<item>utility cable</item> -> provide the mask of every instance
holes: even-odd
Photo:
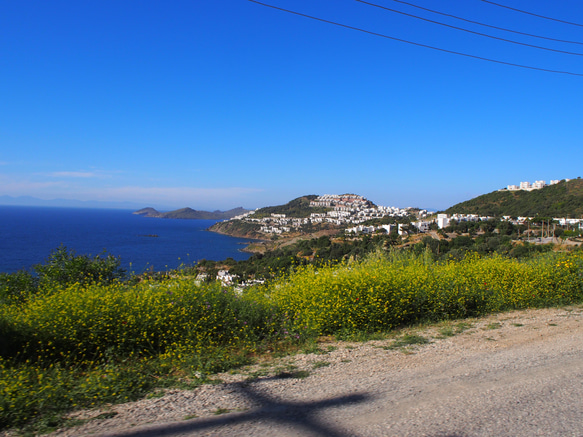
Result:
[[[575,44],[583,45],[583,42],[577,41],[565,40],[549,37],[523,32],[501,27],[488,24],[468,19],[454,15],[445,13],[420,6],[415,4],[400,0],[391,0],[391,1],[403,4],[433,13],[452,18],[466,22],[482,26],[516,34],[552,41],[564,43]]]
[[[272,5],[255,0],[247,0],[253,3],[274,9],[311,19],[349,29],[358,31],[372,35],[413,45],[448,53],[486,61],[490,62],[522,68],[553,73],[564,74],[583,77],[583,73],[577,73],[566,71],[548,69],[530,66],[502,61],[464,53],[441,48],[399,38],[379,33],[356,27],[328,20]]]
[[[356,0],[357,2],[365,4],[388,11],[396,13],[421,20],[454,29],[485,37],[510,43],[554,52],[578,56],[583,56],[583,53],[572,52],[549,48],[503,38],[459,27],[436,21],[408,13],[380,5],[362,0]]]
[[[480,0],[482,1],[493,5],[512,10],[518,12],[534,16],[541,18],[558,22],[562,23],[576,26],[583,27],[583,24],[576,23],[562,20],[542,15],[540,15],[530,12],[518,9],[505,5],[493,2],[494,1],[484,0]]]

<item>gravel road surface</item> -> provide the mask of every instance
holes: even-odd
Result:
[[[169,390],[162,396],[100,410],[77,412],[74,417],[90,420],[82,426],[56,431],[53,436],[141,437],[146,436],[324,436],[328,437],[407,436],[453,437],[488,436],[583,436],[583,307],[519,311],[407,330],[430,341],[426,344],[394,347],[396,339],[384,339],[362,343],[324,341],[320,346],[325,353],[300,354],[245,368],[238,373],[217,375],[224,383],[203,386],[191,391]]]

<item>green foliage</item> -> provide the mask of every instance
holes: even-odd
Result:
[[[0,304],[22,303],[40,291],[52,290],[56,286],[65,286],[76,283],[81,285],[96,284],[108,284],[126,278],[125,270],[121,268],[119,259],[111,255],[104,254],[92,257],[85,255],[76,255],[73,250],[68,250],[64,245],[52,251],[45,264],[36,265],[33,269],[33,273],[22,270],[14,273],[0,273]]]
[[[166,283],[146,281],[132,286],[119,283],[87,286],[76,284],[65,287],[55,287],[52,293],[46,293],[20,306],[4,308],[4,319],[8,321],[14,332],[24,333],[20,342],[18,354],[19,358],[49,363],[56,361],[82,363],[110,362],[111,357],[146,357],[164,354],[171,356],[181,355],[181,350],[187,346],[201,354],[208,348],[233,346],[258,341],[271,335],[275,328],[271,325],[266,325],[265,308],[260,308],[252,301],[238,298],[232,290],[221,288],[216,282],[210,285],[198,286],[188,281],[178,280]]]
[[[451,261],[444,263],[432,263],[423,258],[396,252],[388,260],[380,255],[373,256],[362,262],[317,269],[310,265],[285,278],[276,281],[266,299],[286,314],[291,314],[297,328],[308,328],[325,335],[362,330],[372,332],[423,321],[462,318],[509,309],[577,302],[583,297],[583,258],[579,252],[572,254],[559,254],[551,253],[521,262],[497,256],[482,258],[474,254],[466,257],[461,261]]]
[[[7,273],[0,273],[0,305],[14,303],[23,302],[36,292],[38,288],[38,279],[30,273],[22,270],[17,272],[9,274]]]
[[[210,229],[216,232],[223,233],[228,235],[237,236],[245,236],[251,238],[264,236],[260,232],[261,224],[242,220],[228,220],[230,221],[219,222],[214,224]]]
[[[498,254],[515,258],[528,258],[540,253],[549,251],[553,249],[553,244],[537,245],[526,242],[520,243],[512,240],[520,239],[526,229],[525,225],[516,225],[503,220],[492,219],[485,221],[451,223],[445,230],[449,234],[457,232],[458,236],[450,239],[435,239],[427,235],[419,242],[414,245],[411,250],[418,255],[429,249],[434,260],[461,259],[468,253],[474,252],[481,255]]]
[[[277,315],[269,305],[261,305],[252,299],[246,299],[216,283],[197,287],[192,281],[177,279],[163,282],[146,280],[134,285],[120,283],[84,285],[77,283],[64,287],[56,285],[50,290],[24,302],[0,307],[0,427],[19,426],[38,416],[46,418],[79,407],[93,406],[106,402],[121,402],[143,395],[145,391],[164,382],[172,373],[198,380],[209,374],[249,363],[249,356],[259,351],[269,342],[276,348],[278,342],[296,342],[300,336],[285,328],[289,325],[284,316]]]
[[[272,214],[285,214],[290,217],[301,218],[309,217],[311,213],[324,213],[330,211],[332,208],[314,207],[310,207],[310,201],[314,200],[319,196],[315,195],[307,195],[292,200],[284,205],[267,207],[261,208],[253,214],[253,218],[257,218],[268,217]]]
[[[94,284],[109,284],[125,277],[125,270],[121,268],[119,258],[104,253],[93,258],[87,255],[77,255],[74,250],[68,250],[65,246],[61,246],[50,254],[45,264],[35,266],[34,270],[38,274],[39,284],[40,288],[49,288],[55,286],[65,286],[76,283],[83,285]]]
[[[500,217],[506,215],[516,217],[520,216],[533,217],[539,216],[546,217],[578,217],[583,215],[583,180],[579,179],[565,181],[533,191],[495,191],[455,205],[445,211],[449,214],[459,213],[468,214],[476,214],[484,216]]]
[[[429,343],[429,340],[425,337],[414,334],[405,334],[403,337],[396,340],[389,346],[388,345],[387,349],[395,349],[413,345],[420,345]]]
[[[168,377],[164,372],[165,368],[158,362],[145,360],[123,365],[110,365],[81,370],[73,367],[68,368],[58,364],[42,367],[24,363],[20,364],[0,359],[0,429],[17,426],[27,430],[27,425],[36,420],[34,431],[48,432],[66,423],[62,413],[79,408],[88,408],[107,403],[125,402],[137,399],[144,395],[163,377]]]
[[[263,254],[254,254],[249,259],[236,262],[229,266],[229,272],[245,279],[252,277],[259,278],[273,278],[281,274],[308,264],[314,264],[318,266],[337,263],[351,259],[358,259],[380,248],[393,246],[399,239],[394,235],[381,234],[348,240],[332,241],[330,237],[324,236],[307,240],[301,240],[293,244],[276,249]],[[226,263],[203,260],[196,265],[203,270],[212,272],[217,270],[217,266],[222,266]]]

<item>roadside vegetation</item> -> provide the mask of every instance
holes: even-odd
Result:
[[[128,277],[119,267],[119,260],[105,255],[93,258],[77,255],[61,247],[31,274],[0,275],[0,429],[17,427],[24,432],[38,433],[74,423],[66,419],[66,412],[137,399],[157,389],[171,386],[192,387],[210,380],[213,374],[247,364],[270,353],[300,350],[324,335],[338,338],[386,332],[405,326],[424,322],[461,319],[505,310],[574,304],[583,302],[583,251],[534,253],[520,259],[495,253],[481,254],[471,250],[459,258],[441,259],[427,246],[418,252],[414,250],[377,249],[361,257],[343,258],[333,263],[294,265],[264,284],[240,291],[215,283],[196,282],[186,271],[154,277]],[[420,343],[422,338],[401,339],[403,344]]]
[[[361,258],[374,251],[394,248],[420,255],[430,250],[433,261],[446,261],[454,258],[460,260],[472,252],[481,256],[497,254],[518,259],[522,259],[558,249],[553,243],[539,244],[532,242],[542,234],[542,221],[535,220],[528,224],[516,225],[505,220],[490,219],[476,222],[467,221],[453,222],[444,229],[437,229],[437,225],[432,226],[432,234],[418,234],[416,227],[408,226],[409,236],[399,236],[395,230],[388,235],[383,229],[373,234],[356,235],[347,235],[343,230],[337,231],[335,235],[325,235],[315,238],[303,239],[291,244],[282,244],[275,248],[264,253],[256,253],[246,260],[237,261],[231,258],[221,261],[201,260],[194,266],[189,268],[191,274],[206,273],[208,278],[215,278],[219,270],[225,269],[242,280],[267,278],[271,279],[298,266],[312,264],[318,266],[333,264]],[[578,238],[582,235],[580,230],[567,230],[557,227],[553,233],[558,242]],[[411,218],[396,219],[391,217],[370,221],[371,225],[403,223],[409,223]],[[544,223],[549,223],[552,219],[544,219]]]

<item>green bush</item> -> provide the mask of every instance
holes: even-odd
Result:
[[[83,284],[109,284],[113,282],[124,278],[126,272],[121,266],[121,262],[119,258],[104,253],[93,257],[86,255],[77,255],[74,250],[68,250],[65,246],[61,246],[50,254],[45,264],[37,265],[34,269],[38,276],[39,284],[40,288],[46,288],[58,285],[63,286],[76,283]]]
[[[38,290],[38,278],[30,273],[22,270],[14,273],[0,273],[0,305],[23,302]]]

